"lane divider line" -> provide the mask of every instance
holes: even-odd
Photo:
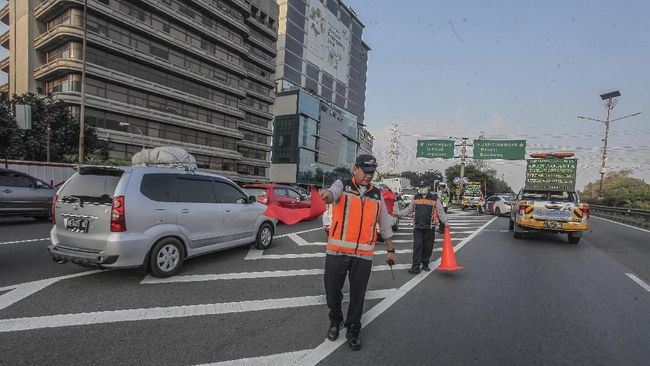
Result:
[[[13,244],[26,243],[44,241],[48,241],[50,240],[49,236],[48,238],[30,239],[13,241],[1,242],[0,241],[0,245],[6,245]]]
[[[616,224],[620,225],[625,227],[634,229],[650,233],[650,230],[645,229],[637,227],[627,224],[604,218],[593,215],[589,216],[600,220],[601,220]]]
[[[14,332],[41,329],[88,325],[147,320],[166,319],[211,315],[226,314],[302,307],[318,305],[326,305],[326,299],[324,295],[258,300],[236,302],[191,305],[106,311],[64,314],[33,317],[6,319],[0,319],[0,333]],[[395,292],[395,289],[385,289],[366,292],[366,299],[383,299]],[[348,294],[344,294],[344,301],[347,301]]]
[[[396,302],[405,295],[434,271],[427,272],[423,271],[412,279],[403,285],[393,293],[385,298],[378,304],[365,313],[362,318],[362,327],[368,326],[372,321],[391,307]],[[296,365],[316,365],[333,352],[340,346],[345,343],[345,338],[341,337],[337,341],[333,341],[326,340],[294,363]],[[466,238],[454,249],[458,251],[489,225],[496,220],[496,217],[491,220],[480,227],[477,231]],[[440,265],[440,258],[432,263],[430,267],[435,268]]]
[[[635,275],[631,273],[625,273],[627,276],[643,288],[647,291],[650,292],[650,286],[641,279]]]
[[[17,288],[21,286],[30,285],[41,282],[46,281],[52,281],[52,283],[62,280],[84,276],[90,275],[103,272],[109,271],[112,269],[98,269],[96,270],[84,271],[72,274],[33,281],[17,284],[0,287],[0,291],[12,290]]]
[[[69,275],[61,276],[14,285],[7,286],[0,288],[0,291],[10,290],[10,291],[0,296],[0,311],[31,295],[61,280],[90,275],[110,270],[91,270]]]

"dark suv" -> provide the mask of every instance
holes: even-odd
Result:
[[[48,184],[36,178],[24,173],[7,169],[0,169],[0,216],[30,216],[40,220],[49,220],[52,200],[56,193],[56,189]]]

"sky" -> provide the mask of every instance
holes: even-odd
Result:
[[[577,119],[578,115],[604,120],[607,112],[598,95],[618,89],[622,95],[612,112],[612,119],[638,112],[642,115],[613,122],[610,129],[607,165],[611,169],[632,169],[633,176],[650,181],[650,19],[650,1],[554,0],[525,1],[467,0],[343,0],[353,8],[365,25],[364,39],[371,48],[368,64],[365,123],[375,137],[374,151],[382,164],[380,168],[387,169],[387,128],[397,122],[401,134],[398,170],[441,170],[460,161],[414,158],[417,139],[443,138],[448,136],[476,138],[482,133],[488,138],[527,139],[527,152],[567,150],[575,152],[579,162],[578,188],[598,179],[604,133],[603,123]],[[490,160],[488,164],[516,190],[524,184],[525,161]],[[0,57],[5,58],[8,52],[0,47]],[[0,82],[6,82],[6,74],[0,72]],[[0,24],[0,32],[7,27]],[[0,0],[1,7],[7,0]]]
[[[414,158],[417,138],[468,137],[471,141],[483,133],[488,138],[527,139],[527,152],[567,150],[575,152],[579,163],[577,189],[597,179],[602,155],[604,124],[576,118],[580,115],[605,120],[607,111],[598,95],[618,89],[622,95],[612,112],[612,119],[638,112],[642,115],[611,123],[607,164],[610,169],[632,169],[636,178],[650,179],[650,109],[650,1],[488,1],[346,0],[365,25],[364,39],[371,48],[368,64],[365,123],[375,137],[374,151],[382,164],[380,168],[387,169],[387,128],[397,122],[401,134],[399,170],[443,170],[460,160]],[[524,183],[525,161],[489,160],[489,165],[517,191]]]

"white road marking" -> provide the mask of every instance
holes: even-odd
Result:
[[[638,284],[647,291],[650,292],[650,286],[641,279],[631,273],[626,273],[627,276],[631,279]]]
[[[30,239],[13,241],[1,242],[0,241],[0,245],[18,244],[21,243],[39,242],[42,241],[48,241],[50,240],[49,236],[48,238]]]
[[[309,242],[304,239],[297,234],[289,234],[288,237],[290,239],[300,246],[317,246],[319,245],[322,246],[327,244],[324,242]]]
[[[324,269],[320,268],[318,269],[281,270],[273,271],[248,272],[217,274],[187,275],[168,277],[170,278],[158,278],[147,275],[139,284],[158,284],[169,283],[196,282],[226,280],[245,279],[266,278],[272,278],[301,276],[320,275],[324,274]],[[371,267],[373,272],[380,271],[387,271],[391,269],[388,265],[379,265]],[[411,264],[395,264],[392,269],[395,270],[411,268]]]
[[[34,317],[6,319],[0,319],[0,333],[13,332],[49,328],[112,323],[119,322],[179,318],[197,316],[238,313],[256,311],[302,307],[327,304],[324,295],[245,301],[237,302],[191,305],[137,309],[131,309],[70,314],[64,314]],[[366,299],[381,299],[391,295],[396,289],[385,289],[366,292]]]
[[[302,350],[300,351],[290,352],[257,357],[247,358],[213,363],[197,365],[195,366],[265,366],[288,365],[296,362],[300,358],[311,350]]]
[[[103,270],[94,270],[92,271],[87,271],[69,275],[56,277],[14,285],[7,286],[0,288],[0,291],[5,291],[10,290],[10,291],[0,296],[0,310],[4,309],[25,298],[57,282],[61,280],[89,275],[105,271]]]
[[[249,250],[249,251],[244,259],[245,260],[254,260],[259,259],[262,257],[263,251],[251,246]]]
[[[414,240],[412,239],[408,239],[402,240],[404,239],[399,239],[397,240],[393,240],[393,243],[413,243]],[[455,241],[459,241],[465,239],[463,238],[452,238],[452,242]],[[444,240],[441,238],[433,240],[436,242],[441,242]]]
[[[254,256],[249,257],[248,255],[245,259],[247,260],[270,259],[286,259],[309,258],[314,258],[325,257],[326,253],[324,252],[309,253],[287,254],[274,254]],[[401,250],[396,250],[396,253],[412,253],[412,249],[403,249]],[[375,250],[373,254],[378,255],[386,254],[386,250]]]
[[[36,281],[25,285],[19,286],[13,290],[12,290],[7,293],[0,296],[0,311],[27,297],[47,287],[57,281],[47,280],[42,281]]]
[[[590,217],[609,222],[620,225],[625,227],[634,229],[650,233],[650,230],[645,229],[637,227],[627,224],[618,222],[613,220],[607,219],[600,217],[592,215]]]
[[[110,269],[106,270],[95,270],[85,271],[67,275],[49,278],[17,284],[1,287],[0,290],[1,291],[11,290],[21,286],[29,285],[46,281],[51,281],[56,282],[62,280],[79,277],[90,275],[102,272],[110,271]]]
[[[423,271],[402,286],[396,291],[387,297],[363,315],[362,320],[362,327],[366,327],[376,318],[389,308],[402,297],[434,271],[429,272]],[[345,342],[345,338],[341,337],[337,341],[333,341],[326,340],[320,345],[303,356],[293,364],[302,365],[315,365],[321,361]],[[455,251],[459,250],[497,218],[495,217],[480,228],[476,232],[464,239],[461,243],[456,246]],[[440,258],[430,265],[434,268],[440,265]]]
[[[273,237],[275,238],[280,238],[285,237],[296,234],[301,234],[316,231],[320,230],[324,230],[322,226],[321,227],[310,229],[300,231],[291,233],[284,234],[276,236]]]

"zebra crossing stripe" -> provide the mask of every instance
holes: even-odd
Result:
[[[311,296],[257,300],[236,302],[207,304],[120,310],[65,314],[9,319],[0,319],[0,333],[6,333],[40,329],[112,323],[134,321],[181,318],[199,316],[239,313],[254,311],[294,308],[327,304],[324,295]],[[396,289],[373,290],[366,293],[366,299],[383,299],[393,293]],[[345,294],[344,301],[348,301],[348,294]]]
[[[158,278],[148,275],[139,284],[153,284],[174,283],[197,282],[224,280],[249,279],[262,278],[273,278],[316,275],[324,275],[324,269],[321,268],[317,269],[282,270],[272,271],[248,272],[217,274],[185,275],[175,276],[167,278]],[[373,272],[390,270],[389,265],[379,265],[371,267]],[[409,264],[394,264],[392,270],[408,269],[412,266]]]

